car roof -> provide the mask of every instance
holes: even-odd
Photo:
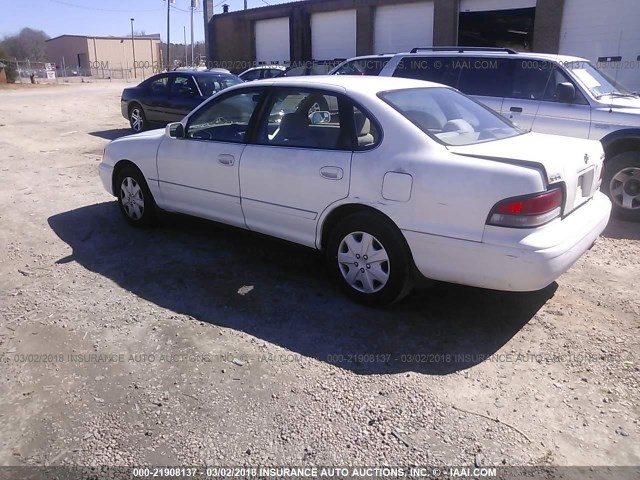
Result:
[[[380,91],[412,88],[445,87],[436,83],[419,80],[392,77],[370,76],[357,76],[315,75],[312,76],[280,77],[255,81],[248,84],[242,84],[248,88],[258,86],[304,87],[315,88],[328,88],[342,90],[347,92],[356,91],[374,95]],[[234,86],[233,88],[239,88],[239,86]]]
[[[246,71],[258,69],[275,69],[284,70],[288,67],[287,66],[278,64],[271,64],[267,65],[260,65],[247,69]]]
[[[183,70],[176,70],[168,72],[164,72],[156,75],[166,75],[175,76],[181,74],[185,74],[194,76],[199,77],[218,77],[216,78],[225,77],[237,77],[230,73],[219,71],[196,70],[190,69],[185,69]]]
[[[508,51],[486,50],[470,50],[464,51],[464,47],[460,47],[460,51],[453,48],[450,50],[432,50],[426,49],[413,52],[402,52],[392,55],[392,57],[418,56],[423,57],[449,56],[460,57],[480,57],[507,58],[537,60],[535,59],[562,62],[587,62],[588,60],[580,57],[565,55],[544,53]],[[371,58],[371,55],[366,57],[356,57],[353,59],[360,58]]]

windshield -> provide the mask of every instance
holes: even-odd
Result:
[[[449,145],[467,145],[516,136],[524,132],[487,108],[454,90],[447,88],[417,88],[411,89],[395,90],[381,93],[378,95],[419,128],[442,143]]]
[[[597,99],[606,95],[624,95],[622,96],[632,95],[628,89],[606,74],[600,71],[590,64],[586,62],[570,62],[565,66],[583,86]]]
[[[242,83],[242,80],[233,76],[224,76],[196,76],[196,79],[203,96],[210,96],[228,87]]]

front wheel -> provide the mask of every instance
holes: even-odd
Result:
[[[602,191],[610,197],[613,208],[612,214],[620,219],[627,220],[640,221],[640,152],[626,152],[615,156],[606,162],[602,185]]]
[[[362,212],[350,215],[339,222],[330,234],[326,252],[330,270],[335,280],[346,294],[358,302],[372,306],[386,306],[398,301],[411,291],[411,257],[405,239],[395,225],[373,213]]]
[[[143,176],[138,169],[131,166],[127,166],[120,171],[117,176],[116,183],[119,207],[126,220],[132,225],[138,227],[146,227],[151,225],[156,221],[155,207],[155,203],[151,193]]]

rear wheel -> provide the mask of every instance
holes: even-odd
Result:
[[[132,166],[126,166],[118,173],[115,184],[117,189],[118,202],[121,211],[127,221],[132,225],[138,227],[147,227],[156,222],[156,209],[154,200],[145,180],[143,176],[139,170]]]
[[[625,152],[614,157],[607,161],[605,165],[605,173],[603,177],[602,187],[602,191],[609,196],[612,202],[613,210],[613,215],[621,219],[627,220],[640,221],[640,152]]]
[[[144,112],[142,108],[138,103],[133,103],[129,110],[129,119],[131,128],[136,132],[141,132],[145,130],[147,125],[147,121]]]
[[[410,292],[412,284],[411,269],[412,262],[408,247],[400,231],[389,221],[369,212],[362,212],[350,215],[339,222],[330,234],[326,252],[329,267],[336,282],[347,295],[360,303],[373,306],[382,306],[394,303]]]

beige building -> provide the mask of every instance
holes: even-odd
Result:
[[[131,36],[90,36],[64,35],[47,40],[46,45],[48,61],[56,64],[59,75],[63,75],[63,67],[67,76],[77,75],[118,78],[133,78],[142,79],[160,71],[162,63],[160,47],[160,34],[135,36],[133,42]],[[135,66],[134,63],[134,46],[135,48]]]

